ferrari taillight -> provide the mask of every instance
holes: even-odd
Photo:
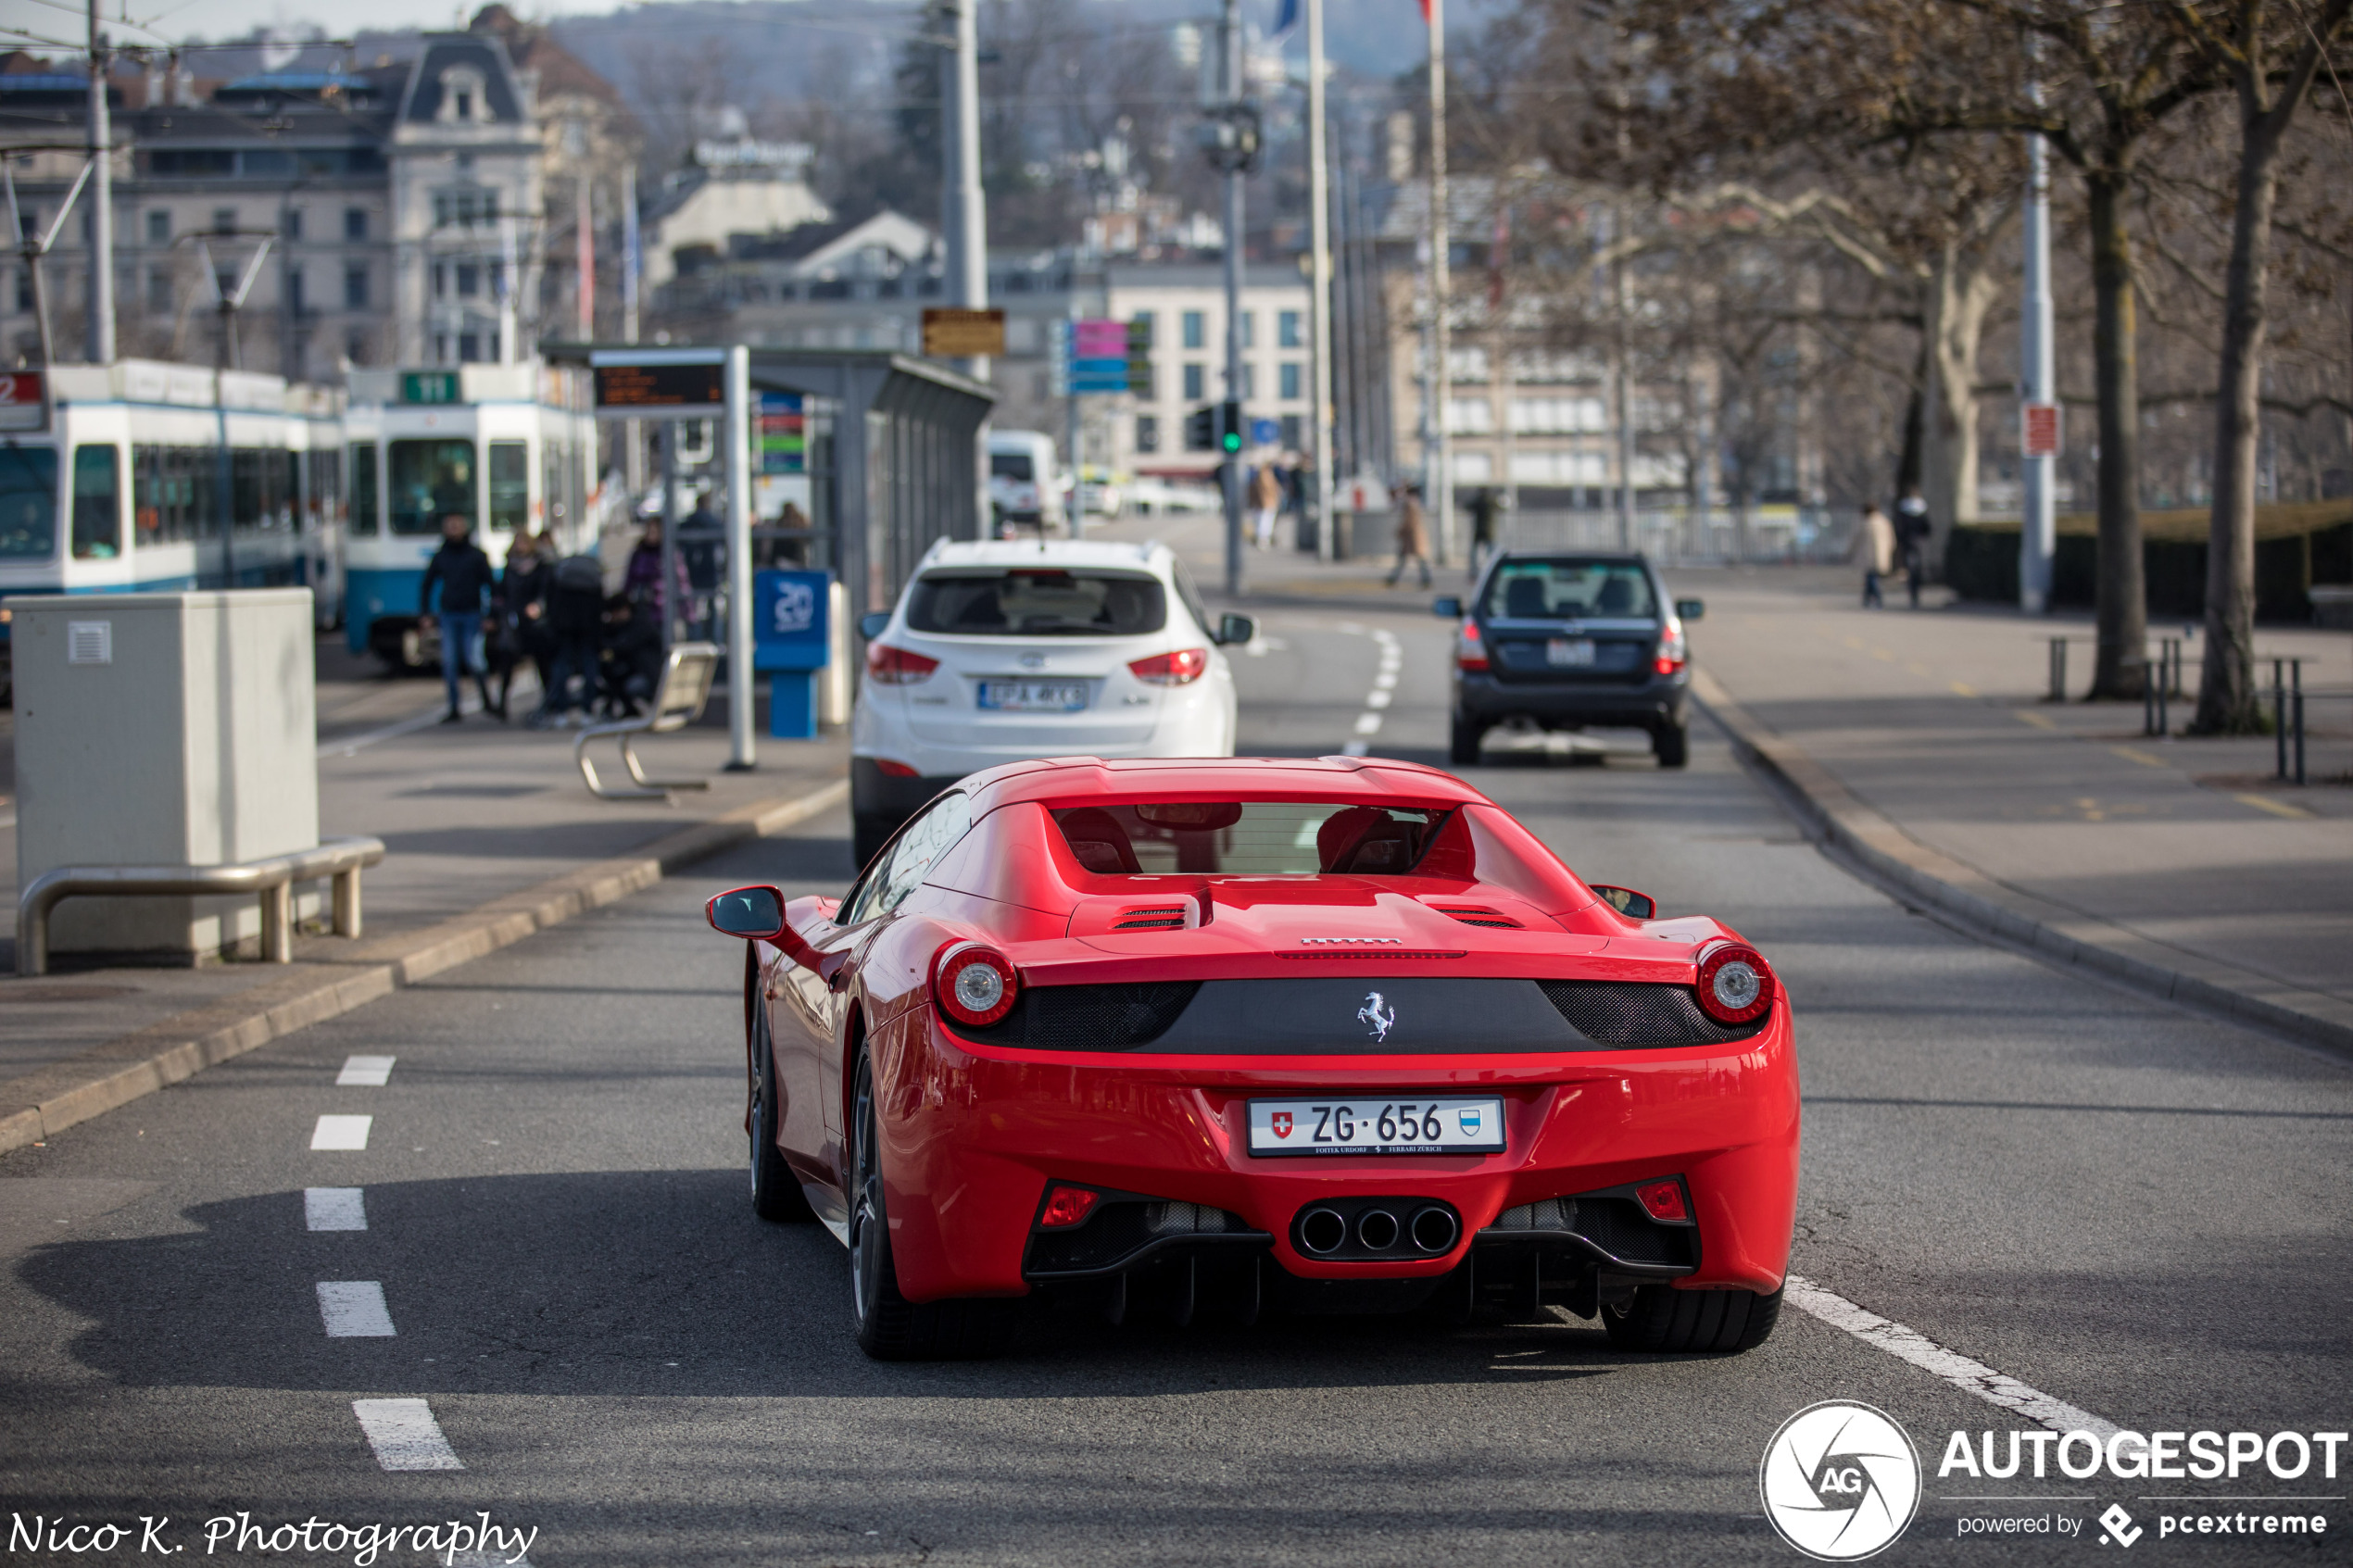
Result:
[[[1718,1023],[1732,1024],[1749,1022],[1764,1014],[1773,1003],[1777,985],[1771,971],[1757,951],[1741,943],[1727,941],[1710,947],[1701,954],[1694,990],[1701,1009]]]
[[[1134,677],[1142,683],[1160,685],[1182,685],[1190,684],[1205,673],[1209,656],[1206,647],[1181,650],[1129,662],[1127,667]]]
[[[1683,1223],[1689,1220],[1688,1208],[1681,1184],[1671,1178],[1641,1185],[1635,1188],[1635,1197],[1652,1219],[1664,1223]]]
[[[1087,1188],[1057,1185],[1051,1191],[1040,1213],[1039,1225],[1043,1228],[1064,1228],[1078,1224],[1088,1215],[1100,1197],[1096,1191]]]
[[[1470,671],[1483,671],[1489,669],[1489,661],[1476,623],[1466,621],[1462,626],[1456,652],[1456,665],[1459,670]]]
[[[994,949],[974,941],[947,947],[937,962],[933,972],[936,1002],[950,1019],[971,1027],[985,1027],[1000,1021],[1013,1009],[1018,990],[1018,979],[1011,961]]]
[[[867,671],[869,678],[882,684],[911,684],[927,680],[939,665],[939,660],[883,643],[875,643],[869,647],[867,655]]]

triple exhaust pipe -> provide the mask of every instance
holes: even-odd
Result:
[[[1397,1210],[1376,1204],[1358,1211],[1352,1230],[1358,1247],[1370,1253],[1388,1253],[1397,1248],[1401,1236],[1409,1238],[1414,1248],[1425,1255],[1441,1255],[1453,1248],[1460,1234],[1459,1223],[1451,1210],[1435,1204],[1422,1206],[1403,1219]],[[1348,1218],[1335,1209],[1320,1206],[1309,1210],[1299,1219],[1297,1235],[1302,1249],[1318,1256],[1328,1256],[1341,1250],[1353,1235]]]

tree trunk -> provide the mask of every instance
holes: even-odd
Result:
[[[2098,546],[2096,577],[2096,645],[2091,698],[2138,698],[2143,691],[2146,615],[2142,534],[2138,514],[2138,408],[2134,278],[2125,216],[2130,182],[2129,169],[2118,166],[2087,174],[2095,309],[2095,360],[2098,434]]]
[[[1941,563],[1952,527],[1977,518],[1979,442],[1977,382],[1979,353],[1985,319],[2000,294],[2001,282],[1982,261],[1964,260],[1957,245],[1945,245],[1927,285],[1926,339],[1931,351],[1931,395],[1924,420],[1920,479],[1933,533],[1926,550],[1931,564]]]
[[[1932,361],[1930,334],[1924,329],[1913,383],[1903,426],[1903,441],[1890,500],[1922,483],[1929,385]]]

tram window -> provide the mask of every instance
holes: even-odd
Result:
[[[308,522],[314,525],[340,522],[346,517],[342,474],[343,455],[338,447],[330,446],[307,452],[303,456],[305,467],[304,511]]]
[[[120,555],[120,460],[118,448],[110,444],[78,445],[74,452],[71,527],[71,550],[76,559],[113,559]]]
[[[379,502],[377,482],[376,448],[373,442],[362,442],[350,445],[351,471],[350,526],[354,534],[373,537],[379,527]]]
[[[389,444],[390,529],[395,535],[433,535],[440,531],[440,519],[454,513],[466,517],[470,527],[478,522],[473,444],[466,439],[399,440]]]
[[[528,458],[526,443],[520,441],[494,441],[489,444],[489,527],[494,533],[528,531],[529,508]]]
[[[56,505],[58,472],[58,457],[54,447],[0,445],[0,559],[46,559],[53,556],[56,548]]]

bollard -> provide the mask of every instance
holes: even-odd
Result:
[[[2145,674],[2143,695],[2144,715],[2143,737],[2154,736],[2158,734],[2158,700],[2157,684],[2146,678],[2147,666],[2145,660],[2142,666]]]
[[[2306,759],[2304,709],[2304,695],[2301,690],[2300,678],[2301,659],[2291,662],[2293,722],[2295,726],[2294,753],[2295,763],[2294,781],[2299,786],[2306,784]]]
[[[2283,781],[2288,777],[2287,711],[2284,666],[2284,660],[2275,659],[2273,662],[2273,697],[2276,764],[2275,776]]]
[[[2165,738],[2170,736],[2170,712],[2168,700],[2171,686],[2171,670],[2179,644],[2168,638],[2161,643],[2156,702],[2157,737]]]
[[[2049,638],[2048,671],[2049,679],[2048,701],[2062,704],[2066,699],[2067,670],[2067,639],[2063,637]]]

